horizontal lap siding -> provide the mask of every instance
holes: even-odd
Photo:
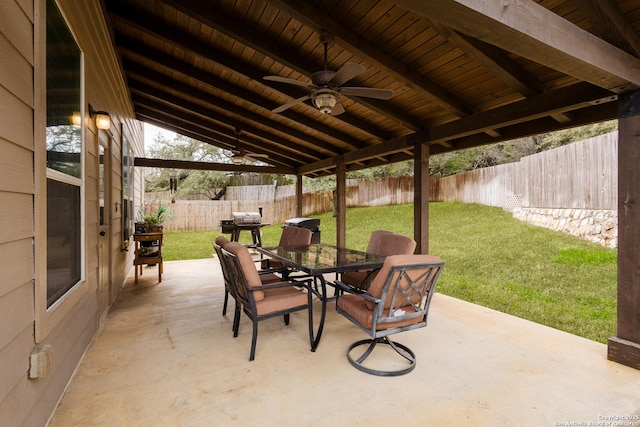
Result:
[[[1,2],[0,23],[0,151],[0,359],[0,417],[2,425],[22,425],[37,400],[33,385],[27,379],[29,356],[34,345],[34,293],[33,289],[34,267],[33,239],[34,233],[34,215],[33,110],[34,106],[33,85],[33,7],[30,1],[17,2],[9,0]]]
[[[34,92],[34,79],[40,78],[44,60],[44,54],[37,61],[34,55],[39,53],[34,48],[34,9],[44,18],[44,0],[0,0],[0,135],[0,273],[0,425],[45,425],[97,328],[97,319],[109,308],[102,301],[98,307],[97,289],[97,178],[96,136],[89,129],[84,133],[87,151],[86,210],[86,283],[82,285],[87,293],[81,293],[73,306],[61,304],[65,307],[59,323],[45,321],[36,325],[34,305],[38,311],[42,302],[35,301],[34,286],[40,289],[45,283],[34,283],[35,265],[34,249],[47,245],[45,241],[34,241],[34,225],[42,223],[35,216],[35,177],[42,171],[34,169],[34,150],[44,148],[44,137],[33,127],[43,118],[33,109],[44,108],[35,101],[43,101],[43,94]],[[142,126],[134,121],[131,105],[121,96],[124,86],[115,54],[111,51],[109,35],[102,21],[99,2],[77,2],[73,0],[59,0],[59,4],[85,54],[85,102],[110,112],[114,123],[112,131],[114,138],[111,148],[113,171],[112,205],[113,225],[112,276],[118,289],[130,269],[132,253],[120,252],[122,237],[120,223],[120,203],[122,195],[120,182],[120,129],[122,124],[139,156],[142,152]],[[53,366],[47,378],[28,380],[29,357],[33,349],[39,344],[50,344],[53,349]],[[34,331],[46,331],[36,344]],[[38,197],[46,198],[45,188]],[[137,170],[139,182],[142,174]]]

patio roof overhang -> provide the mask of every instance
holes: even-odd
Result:
[[[416,181],[414,227],[419,252],[428,250],[428,212],[420,207],[428,198],[428,156],[610,119],[620,118],[619,195],[625,213],[619,217],[618,335],[610,341],[608,357],[640,369],[640,273],[640,214],[634,207],[634,195],[640,193],[640,139],[638,135],[640,103],[640,0],[491,0],[388,0],[235,0],[212,2],[193,0],[101,0],[137,119],[219,147],[266,155],[271,168],[260,169],[313,177],[337,174],[338,196],[344,194],[346,172],[415,158]],[[394,96],[387,100],[350,96],[347,90],[339,98],[345,113],[335,116],[323,114],[306,99],[277,114],[274,109],[311,94],[309,87],[282,83],[282,78],[309,82],[312,74],[325,68],[320,33],[332,34],[326,64],[329,70],[338,70],[347,62],[358,64],[365,70],[344,83],[349,86],[393,90]],[[338,243],[344,243],[344,195],[338,199]],[[136,159],[136,165],[176,167],[173,159]],[[236,167],[192,164],[192,168]],[[277,76],[280,81],[264,80],[268,75]]]
[[[428,144],[431,155],[604,120],[617,118],[617,95],[640,87],[640,36],[640,7],[636,1],[597,2],[592,0],[568,1],[550,0],[507,2],[483,2],[443,0],[433,2],[360,0],[354,2],[278,0],[207,2],[192,0],[103,0],[104,8],[138,119],[225,149],[240,149],[269,156],[263,160],[285,172],[315,177],[335,173],[337,160],[344,162],[347,171],[412,159],[415,143]],[[310,93],[306,87],[264,80],[267,74],[309,82],[311,74],[324,68],[320,32],[329,31],[334,38],[328,47],[328,69],[337,70],[347,62],[360,64],[366,70],[344,84],[394,90],[394,96],[388,100],[341,95],[345,113],[335,116],[323,114],[306,100],[278,114],[271,110]],[[240,131],[238,148],[234,131]]]

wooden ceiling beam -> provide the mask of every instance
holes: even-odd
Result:
[[[180,119],[184,123],[192,123],[206,131],[208,130],[212,135],[212,139],[223,139],[228,145],[235,146],[235,136],[232,134],[236,128],[235,124],[225,121],[224,118],[215,117],[211,115],[203,116],[205,118],[197,118],[185,111],[195,111],[194,107],[201,108],[197,106],[186,106],[181,109],[176,109],[174,104],[170,104],[160,101],[156,101],[136,95],[133,98],[135,106],[139,109],[146,108],[155,111],[161,115],[174,117]],[[318,159],[318,154],[312,151],[308,153],[306,149],[292,145],[286,147],[291,151],[288,156],[283,150],[276,147],[265,150],[264,141],[256,140],[249,141],[245,136],[245,142],[250,142],[251,147],[259,153],[268,154],[280,153],[280,156],[275,156],[283,162],[294,160],[301,162],[308,161],[313,158]],[[265,132],[252,126],[246,126],[241,129],[264,139]]]
[[[143,82],[135,75],[129,75],[129,85],[131,90],[142,94],[146,93],[151,96],[164,102],[188,109],[193,107],[198,108],[199,114],[204,115],[205,111],[208,118],[214,118],[213,112],[225,111],[243,117],[242,122],[235,118],[228,117],[225,122],[236,128],[255,128],[251,123],[260,123],[270,129],[290,135],[313,146],[316,142],[316,138],[306,135],[295,129],[289,128],[277,122],[273,123],[260,117],[254,113],[246,112],[232,104],[220,99],[213,100],[209,97],[206,102],[210,107],[197,105],[181,97],[167,93],[165,88],[169,87],[181,93],[186,93],[180,82],[175,82],[169,79],[154,78],[153,74],[142,74],[146,77],[150,78],[162,87],[153,86]],[[275,133],[265,134],[260,136],[276,147],[288,148],[297,153],[301,152],[306,155],[317,158],[324,157],[322,153],[306,148],[300,145],[278,137]],[[222,116],[218,115],[218,121],[223,121]],[[206,99],[204,96],[198,99]],[[332,150],[335,154],[337,151]]]
[[[269,0],[272,4],[289,15],[297,21],[319,33],[324,29],[332,33],[335,42],[346,49],[363,57],[366,61],[387,72],[396,80],[411,88],[430,101],[459,116],[463,116],[473,113],[472,108],[466,103],[424,76],[411,69],[405,64],[355,33],[350,29],[341,24],[311,2],[306,0]]]
[[[200,0],[162,0],[163,2],[180,11],[186,15],[198,20],[245,45],[283,65],[304,75],[309,76],[320,69],[318,65],[288,51],[276,48],[278,42],[266,43],[262,34],[258,34],[250,30],[242,23],[220,11],[215,9],[215,4],[204,2]],[[420,127],[420,123],[415,123],[413,119],[405,114],[401,114],[397,108],[393,108],[383,102],[372,99],[355,98],[351,99],[412,129]],[[349,115],[344,113],[335,118],[339,120],[348,120]],[[262,81],[262,76],[255,81]],[[274,88],[277,86],[269,86]]]
[[[175,169],[200,170],[211,171],[234,172],[250,172],[270,174],[286,174],[293,175],[296,173],[295,169],[283,167],[267,166],[237,165],[220,163],[198,162],[192,161],[174,160],[156,159],[150,158],[136,157],[134,160],[134,166],[141,167],[166,168]]]
[[[230,152],[236,149],[236,141],[226,136],[221,136],[214,139],[208,138],[199,138],[198,130],[192,131],[194,126],[189,123],[185,123],[178,118],[167,114],[157,114],[157,112],[147,107],[143,107],[136,114],[136,119],[155,125],[162,126],[163,120],[180,130],[179,134],[222,149],[220,144],[224,142],[224,149]],[[289,167],[293,163],[291,159],[281,155],[281,153],[267,153],[268,157],[263,162],[274,166]],[[253,152],[253,150],[249,149],[245,151]]]
[[[486,135],[481,133],[472,135],[453,141],[456,149],[465,149],[497,142],[512,140],[523,137],[537,135],[543,133],[591,124],[618,118],[618,101],[592,105],[587,106],[576,111],[576,118],[572,121],[570,126],[560,123],[547,116],[538,118],[534,120],[522,122],[508,126],[502,129],[503,136],[498,140],[490,138]],[[431,154],[437,154],[452,150],[444,150],[440,145],[432,145],[433,150]]]
[[[501,50],[494,46],[461,34],[437,22],[431,22],[431,26],[441,35],[454,45],[464,52],[468,57],[476,61],[480,64],[492,74],[507,85],[526,97],[541,93],[545,89],[543,85],[517,63],[513,61]]]
[[[479,113],[431,128],[430,141],[437,142],[479,133],[486,129],[498,129],[501,137],[504,136],[502,129],[507,126],[548,116],[552,113],[564,113],[591,105],[615,101],[618,97],[609,91],[587,83],[580,83],[575,85],[551,91],[507,105]]]
[[[547,91],[543,84],[540,82],[517,63],[509,58],[502,50],[494,46],[479,40],[466,36],[435,22],[431,24],[437,31],[469,56],[481,64],[491,73],[510,87],[526,97],[534,96],[543,92]],[[561,113],[552,113],[551,116],[560,123],[569,123],[570,119],[565,115]],[[489,136],[496,137],[500,136],[494,129],[488,132]]]
[[[232,97],[241,99],[245,103],[249,103],[267,112],[280,105],[233,84],[218,79],[188,63],[182,61],[152,47],[144,45],[133,39],[117,34],[115,39],[123,45],[121,52],[130,52],[129,58],[124,58],[122,62],[127,62],[127,67],[139,68],[144,67],[146,73],[152,73],[157,76],[163,76],[149,67],[141,65],[139,60],[133,61],[137,58],[143,58],[159,67],[167,68],[188,77],[187,81],[193,79],[213,89],[217,89]],[[311,128],[339,141],[357,148],[369,145],[334,128],[312,120],[301,114],[286,110],[282,115],[301,125]],[[334,151],[338,149],[323,141],[317,145],[329,151]],[[204,102],[211,98],[211,94],[203,94]],[[265,118],[260,121],[275,122]],[[174,80],[175,84],[181,83]],[[188,86],[183,83],[183,87]]]
[[[434,148],[434,152],[445,152],[464,148],[459,143],[466,138],[473,138],[481,145],[530,135],[522,123],[534,121],[554,129],[560,129],[569,127],[567,123],[561,123],[552,119],[555,124],[550,124],[546,120],[551,112],[566,113],[596,105],[608,104],[607,115],[612,104],[617,104],[617,96],[606,90],[587,83],[581,83],[572,86],[544,93],[518,102],[432,127],[431,129],[391,140],[384,143],[343,154],[343,161],[348,164],[384,155],[401,152],[417,143],[430,143]],[[332,159],[325,159],[310,165],[302,166],[299,170],[305,172],[325,167]],[[493,137],[483,132],[487,129],[499,129],[498,137]],[[547,131],[539,125],[538,133]],[[572,121],[570,126],[577,126],[576,121]],[[518,135],[521,130],[524,135]],[[515,133],[512,129],[519,129]]]
[[[573,2],[583,13],[593,26],[592,32],[612,44],[630,53],[640,56],[640,37],[631,24],[613,1],[591,0],[573,0]]]
[[[526,97],[536,95],[546,91],[545,86],[529,73],[516,62],[511,60],[502,50],[492,45],[457,32],[437,22],[432,22],[431,25],[441,36],[446,37],[449,42],[456,46],[468,56],[486,68],[491,74],[516,91]],[[567,123],[570,121],[564,114],[556,113],[551,116],[561,123]],[[497,138],[501,135],[492,129],[486,131],[488,135]]]
[[[159,118],[155,112],[149,115],[146,108],[142,108],[141,112],[136,113],[136,119],[165,129],[168,125],[163,120],[171,124],[172,129],[179,129],[178,133],[186,137],[194,139],[219,148],[221,143],[225,145],[224,149],[229,151],[235,148],[235,141],[230,141],[226,138],[220,138],[213,140],[208,136],[200,133],[191,131],[191,124],[184,125],[179,119],[173,117],[160,115]],[[275,156],[269,155],[269,159],[263,162],[278,167],[291,168],[289,158],[285,162],[277,160],[282,157],[277,154]]]
[[[429,133],[426,131],[419,131],[415,133],[395,138],[384,143],[375,145],[367,148],[346,153],[342,157],[343,162],[346,164],[356,163],[382,156],[385,156],[400,152],[404,152],[408,149],[412,149],[415,144],[429,141]],[[299,167],[298,172],[303,175],[325,169],[335,164],[335,158],[329,158],[307,165]]]
[[[198,134],[202,128],[195,123],[187,121],[181,112],[163,110],[159,111],[158,109],[151,106],[136,104],[137,108],[136,116],[139,120],[148,121],[148,118],[154,117],[157,120],[162,120],[171,125],[183,130],[187,130],[189,134],[182,134],[190,137],[191,134]],[[229,150],[235,149],[236,143],[235,139],[224,133],[228,129],[219,127],[215,130],[219,133],[213,138],[209,138],[205,143]],[[271,152],[268,159],[265,163],[277,164],[285,166],[294,163],[302,164],[301,158],[288,158],[281,153],[277,152]],[[214,130],[209,126],[209,132]],[[225,147],[220,147],[222,142]]]
[[[460,32],[579,79],[618,93],[629,91],[640,86],[640,60],[580,28],[531,0],[484,1],[456,0],[423,1],[409,0],[391,0],[397,5],[421,17],[439,22]]]

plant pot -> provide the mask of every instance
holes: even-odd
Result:
[[[147,232],[150,233],[159,232],[163,232],[163,226],[161,225],[147,225]]]
[[[147,231],[147,224],[144,222],[136,222],[135,225],[135,233],[138,234],[146,233]]]

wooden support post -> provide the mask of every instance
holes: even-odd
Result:
[[[618,275],[617,302],[617,335],[608,340],[608,359],[640,370],[640,170],[638,166],[640,162],[640,90],[630,93],[619,95],[620,108],[618,134]]]
[[[342,156],[337,157],[336,170],[336,193],[333,197],[337,197],[337,207],[336,230],[336,243],[338,247],[346,247],[346,166],[342,160]]]
[[[303,215],[303,180],[301,175],[297,175],[296,178],[296,217],[302,217]]]
[[[429,145],[416,142],[414,150],[414,239],[417,243],[415,253],[420,254],[428,254],[429,249],[428,245],[429,241]]]

